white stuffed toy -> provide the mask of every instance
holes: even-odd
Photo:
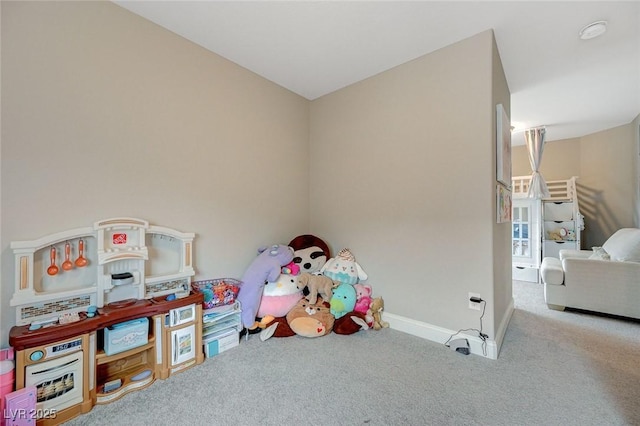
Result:
[[[344,248],[339,252],[337,256],[328,260],[321,270],[322,274],[330,278],[335,281],[352,285],[357,283],[361,280],[365,280],[369,277],[356,261],[354,256],[348,248]]]

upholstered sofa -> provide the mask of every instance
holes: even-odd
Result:
[[[591,250],[560,250],[559,258],[544,257],[541,267],[541,278],[544,285],[545,301],[550,309],[563,310],[567,307],[633,318],[640,319],[640,228],[625,228],[617,231],[600,247],[595,247]]]

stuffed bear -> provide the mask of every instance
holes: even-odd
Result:
[[[333,328],[335,320],[329,309],[326,302],[319,296],[316,304],[310,304],[306,299],[302,298],[299,302],[286,316],[288,325],[297,335],[305,337],[318,337],[323,336],[331,332]]]
[[[384,302],[381,296],[373,299],[371,303],[370,310],[373,317],[373,329],[378,330],[389,327],[389,323],[382,320],[381,316],[384,309]]]
[[[311,234],[306,234],[295,237],[288,245],[294,249],[294,257],[293,262],[300,266],[300,272],[319,273],[320,270],[331,256],[328,245],[321,239]]]
[[[258,250],[259,254],[252,262],[245,272],[241,280],[242,284],[239,291],[237,300],[240,301],[242,310],[241,317],[243,326],[248,329],[254,329],[256,326],[255,322],[256,316],[261,299],[264,284],[268,281],[275,281],[281,273],[281,267],[288,264],[293,258],[293,249],[289,246],[275,244],[268,248],[263,247]]]
[[[356,292],[353,286],[350,284],[341,283],[333,292],[333,296],[330,301],[330,309],[333,316],[337,319],[354,310],[356,299]]]
[[[316,304],[318,294],[325,300],[331,300],[333,293],[333,288],[337,287],[339,283],[334,281],[327,277],[319,275],[313,275],[309,273],[303,273],[298,278],[298,289],[303,290],[306,286],[309,292],[306,298],[311,305]]]
[[[369,308],[372,300],[371,296],[372,292],[372,287],[368,285],[358,284],[353,284],[354,288],[356,291],[356,303],[354,309],[354,311],[365,314]]]
[[[343,283],[352,285],[357,283],[361,280],[366,280],[368,277],[366,273],[356,261],[354,256],[348,248],[345,248],[340,251],[336,257],[329,259],[321,269],[322,274],[336,281]]]
[[[557,230],[552,230],[554,231],[549,231],[547,232],[549,240],[559,241],[562,240],[562,236],[561,236],[559,231]]]

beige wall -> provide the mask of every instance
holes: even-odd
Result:
[[[496,339],[512,304],[508,255],[509,226],[495,224],[495,103],[509,104],[508,90],[491,31],[481,34],[317,100],[311,103],[109,2],[1,2],[0,25],[2,40],[2,107],[0,244],[2,248],[1,345],[5,347],[14,312],[7,307],[13,290],[13,258],[8,243],[92,224],[95,220],[124,215],[147,219],[152,223],[196,232],[195,264],[200,278],[241,275],[259,245],[286,241],[300,233],[312,231],[331,243],[334,251],[348,245],[370,275],[375,294],[385,296],[388,312],[447,330],[479,327],[478,312],[467,309],[467,292],[479,293],[489,302],[483,330]],[[592,242],[602,238],[612,224],[638,223],[638,196],[625,181],[638,177],[619,165],[637,167],[639,117],[632,124],[586,137],[546,145],[542,171],[548,180],[578,175],[586,188],[604,194],[596,208],[608,212],[600,233],[589,237]],[[515,146],[513,174],[530,174],[525,152]]]
[[[311,230],[334,243],[333,250],[349,247],[371,278],[374,295],[384,295],[386,311],[417,321],[451,330],[479,327],[479,312],[468,309],[468,292],[480,293],[489,306],[484,318],[485,332],[495,339],[496,323],[501,321],[505,299],[510,298],[510,267],[496,274],[494,260],[497,253],[509,253],[509,225],[495,226],[495,102],[499,100],[508,107],[509,95],[501,69],[496,75],[493,69],[499,62],[490,30],[316,100],[311,104]],[[494,308],[494,280],[498,280],[497,290],[509,293],[501,296],[500,311]],[[492,93],[492,85],[497,85],[497,96]]]
[[[635,177],[635,184],[636,188],[633,205],[634,205],[633,221],[634,227],[640,227],[640,113],[631,124],[632,130],[635,149],[634,161]]]
[[[495,224],[495,103],[509,104],[509,94],[491,30],[339,91],[311,103],[183,39],[108,2],[2,3],[2,206],[2,330],[4,343],[14,312],[6,308],[14,287],[10,241],[35,238],[116,216],[140,217],[156,224],[197,232],[195,262],[199,278],[241,275],[259,245],[287,241],[299,233],[312,231],[330,243],[334,252],[348,245],[370,276],[375,295],[383,295],[390,313],[445,331],[480,327],[480,312],[468,309],[468,292],[479,293],[488,302],[482,330],[494,340],[506,322],[511,299],[509,262],[502,262],[509,250],[509,224]]]
[[[493,303],[487,303],[487,309],[493,309],[494,327],[495,333],[505,333],[513,310],[512,281],[512,263],[504,260],[511,259],[512,243],[512,233],[511,222],[498,224],[496,218],[496,202],[491,213],[486,219],[487,223],[493,223],[493,242],[491,246],[493,253],[493,293],[491,299]],[[502,104],[510,118],[510,94],[495,39],[492,38],[492,89],[491,93],[492,99],[491,105]],[[491,122],[493,126],[489,140],[492,147],[492,158],[496,157],[495,151],[497,148],[493,137],[500,131],[496,125],[496,110],[494,107]],[[494,182],[495,161],[490,173],[493,193],[492,200],[496,200],[496,186]],[[491,335],[491,339],[497,339],[500,344],[504,335]]]
[[[550,142],[545,145],[541,167],[541,174],[548,180],[566,179],[572,176],[578,176],[578,193],[581,213],[585,216],[585,229],[583,235],[582,248],[589,249],[593,246],[600,246],[618,228],[638,226],[638,193],[640,185],[640,178],[638,174],[638,127],[639,117],[632,123],[578,138]],[[531,173],[525,146],[518,146],[513,149],[513,165],[514,175],[527,175]]]
[[[109,2],[2,2],[2,173],[1,177],[2,213],[1,241],[2,253],[2,347],[7,344],[8,329],[14,324],[15,309],[7,309],[13,290],[13,256],[9,247],[10,241],[32,239],[73,228],[90,226],[97,220],[120,216],[138,217],[156,224],[196,233],[194,260],[199,279],[241,275],[260,245],[282,242],[308,230],[308,148],[309,118],[308,101],[196,45]]]
[[[573,176],[580,176],[580,163],[581,159],[580,138],[573,138],[559,141],[552,141],[545,143],[540,170],[545,180],[563,180]],[[525,146],[522,145],[518,146],[514,146],[512,152],[512,168],[514,176],[530,176],[532,172]]]
[[[587,136],[581,138],[581,173],[579,183],[579,195],[581,210],[585,217],[585,235],[583,247],[588,248],[602,245],[611,234],[620,228],[634,226],[634,201],[636,193],[635,148],[634,132],[638,130],[629,124]]]

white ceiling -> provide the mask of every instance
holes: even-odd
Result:
[[[640,2],[588,1],[553,2],[549,1],[410,1],[163,1],[149,0],[127,1],[114,0],[117,4],[310,100],[314,99],[488,29],[493,28],[511,94],[511,120],[516,129],[546,125],[548,141],[577,137],[629,123],[640,113]],[[579,39],[578,32],[583,26],[598,20],[608,20],[608,31],[601,37],[586,41]],[[523,144],[522,132],[515,131],[513,144]]]

